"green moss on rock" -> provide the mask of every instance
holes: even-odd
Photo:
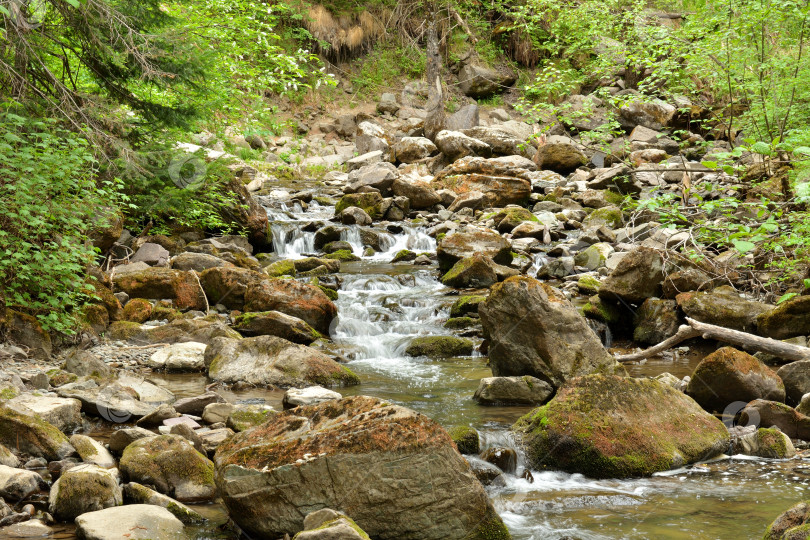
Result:
[[[357,261],[361,260],[359,256],[354,255],[350,250],[339,250],[332,253],[325,255],[324,258],[329,259],[341,261]]]
[[[552,401],[521,418],[513,428],[522,438],[529,466],[539,469],[555,469],[581,473],[594,478],[621,478],[648,475],[719,455],[728,448],[729,434],[722,422],[704,411],[692,400],[672,387],[652,379],[636,379],[600,374],[576,378],[561,389]]]
[[[478,305],[486,300],[486,296],[474,295],[464,295],[466,296],[461,296],[455,301],[451,307],[450,313],[451,317],[460,317],[472,313],[478,314]]]
[[[471,355],[474,347],[472,340],[468,339],[451,336],[426,336],[414,338],[408,346],[405,352],[410,356],[426,356],[430,358],[450,358],[460,356],[467,356]]]
[[[449,430],[448,432],[451,438],[456,445],[461,454],[476,455],[480,453],[480,441],[478,432],[474,428],[467,426],[458,426]]]
[[[273,263],[267,266],[264,270],[270,277],[295,276],[296,272],[294,261],[290,260],[281,260]]]

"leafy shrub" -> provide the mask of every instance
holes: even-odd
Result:
[[[75,322],[73,317],[88,299],[84,278],[86,266],[93,261],[96,252],[87,240],[88,234],[101,217],[106,216],[118,200],[116,181],[99,181],[96,174],[98,167],[87,142],[81,135],[60,128],[55,120],[29,118],[16,114],[7,103],[0,111],[0,252],[0,288],[8,304],[36,316],[45,329],[72,334]]]

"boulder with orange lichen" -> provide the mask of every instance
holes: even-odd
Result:
[[[305,515],[317,510],[331,508],[352,516],[358,525],[373,538],[412,540],[509,539],[510,535],[466,461],[461,457],[447,432],[433,420],[409,409],[369,397],[359,396],[295,409],[276,415],[263,425],[236,435],[219,447],[215,457],[218,487],[231,516],[244,531],[259,537],[273,538],[303,531]]]

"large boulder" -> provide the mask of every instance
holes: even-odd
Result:
[[[740,412],[739,419],[741,425],[755,425],[766,428],[771,427],[777,427],[785,434],[792,439],[810,440],[810,417],[804,415],[784,403],[761,399],[756,399],[747,404]]]
[[[49,498],[49,511],[58,521],[72,521],[81,514],[124,504],[122,490],[118,483],[117,473],[91,464],[80,464],[64,472],[51,487]]]
[[[531,376],[524,376],[520,377],[490,377],[481,379],[473,397],[478,403],[486,405],[540,405],[546,402],[553,395],[554,389],[546,382]]]
[[[471,339],[452,336],[422,336],[413,339],[404,352],[410,356],[423,356],[434,359],[447,358],[451,358],[461,356],[469,356],[473,353],[474,344]]]
[[[212,321],[199,318],[197,319],[176,319],[167,324],[159,326],[151,326],[128,322],[117,322],[110,326],[107,337],[113,340],[127,341],[141,345],[147,344],[166,343],[195,342],[208,343],[216,337],[231,337],[238,338],[240,334],[223,322],[219,321]]]
[[[415,181],[411,181],[404,178],[397,178],[393,183],[393,193],[397,196],[406,197],[410,202],[411,209],[425,209],[441,203],[442,199],[428,182]]]
[[[51,460],[60,460],[71,455],[75,452],[67,437],[56,427],[36,416],[20,413],[5,405],[0,405],[0,443],[11,449]]]
[[[210,305],[220,304],[230,309],[242,310],[245,302],[245,293],[247,288],[268,278],[262,273],[246,269],[233,267],[212,267],[202,272],[199,277],[202,286],[208,299]]]
[[[655,345],[662,342],[676,333],[679,327],[680,323],[676,302],[672,300],[663,300],[656,298],[647,298],[636,312],[634,318],[634,326],[633,339],[641,343]]]
[[[473,128],[478,126],[480,122],[480,117],[478,105],[474,103],[472,104],[466,105],[448,117],[445,122],[445,128],[448,130],[460,130]]]
[[[442,130],[436,136],[434,140],[439,150],[452,161],[468,156],[479,156],[488,158],[491,157],[492,151],[491,147],[486,143],[457,131]]]
[[[805,501],[795,505],[777,517],[768,527],[762,540],[807,540],[810,536],[810,501]]]
[[[438,150],[435,144],[427,138],[421,137],[404,137],[391,146],[391,155],[392,161],[403,163],[412,163],[429,157],[435,154]]]
[[[440,269],[445,272],[449,270],[459,261],[471,257],[477,253],[489,257],[499,264],[508,264],[512,261],[511,244],[499,234],[487,229],[468,228],[447,235],[440,240],[437,247],[437,255]]]
[[[735,402],[748,402],[758,398],[783,402],[785,398],[785,388],[779,376],[755,357],[731,347],[724,347],[707,356],[697,365],[685,392],[693,398],[706,410],[722,413],[727,406]]]
[[[170,264],[173,269],[184,271],[192,270],[198,272],[202,272],[210,268],[222,267],[227,266],[231,266],[231,264],[220,258],[213,255],[202,253],[184,252],[171,259]]]
[[[266,335],[279,337],[298,344],[308,345],[322,337],[322,335],[301,319],[277,311],[257,312],[246,313],[237,317],[234,322],[234,328],[244,336],[251,337]]]
[[[319,287],[309,284],[290,279],[273,279],[265,280],[248,287],[245,294],[245,311],[252,312],[258,312],[277,311],[301,319],[319,332],[328,335],[330,330],[330,325],[337,314],[337,309],[335,305]]]
[[[201,371],[205,369],[204,360],[204,353],[207,345],[203,343],[191,342],[183,342],[169,345],[154,352],[146,362],[146,365],[154,369],[176,372],[181,371]]]
[[[480,253],[476,253],[471,257],[459,260],[441,279],[443,284],[450,287],[463,288],[487,288],[497,283],[498,278],[495,272],[495,262],[489,257]]]
[[[509,73],[503,73],[481,66],[470,64],[466,64],[459,72],[458,76],[459,84],[459,88],[464,95],[477,99],[485,98],[505,92],[517,79],[516,75]]]
[[[676,107],[661,100],[647,100],[643,98],[638,98],[640,99],[627,101],[619,110],[621,123],[626,127],[633,128],[637,126],[643,126],[652,130],[660,130],[670,125],[675,115],[676,111]]]
[[[584,474],[594,478],[621,478],[648,475],[714,457],[726,452],[731,437],[722,422],[703,410],[695,401],[665,383],[649,379],[637,379],[597,374],[575,379],[559,390],[553,400],[520,419],[513,428],[522,436],[528,465],[534,469],[555,469]]]
[[[370,537],[349,517],[329,509],[321,509],[307,515],[304,521],[305,530],[295,535],[292,540],[370,540]]]
[[[116,462],[110,451],[99,442],[91,437],[80,434],[75,434],[70,437],[70,442],[75,449],[84,463],[92,464],[105,469],[110,469],[116,467]]]
[[[623,370],[602,345],[599,339],[578,311],[562,293],[544,283],[528,277],[516,276],[494,286],[487,300],[478,307],[485,334],[490,340],[489,351],[490,365],[494,376],[534,376],[557,387],[574,377],[595,372],[611,373]]]
[[[810,296],[800,296],[783,303],[773,309],[759,314],[756,319],[757,332],[761,335],[776,339],[785,339],[798,336],[805,336],[810,334]]]
[[[150,267],[138,272],[128,272],[120,274],[114,274],[113,279],[116,288],[128,294],[130,298],[142,298],[158,300],[167,299],[172,300],[175,308],[182,310],[204,310],[206,306],[205,298],[195,275],[190,272],[158,267]]]
[[[676,302],[686,316],[702,322],[742,331],[749,332],[754,329],[757,316],[771,308],[769,305],[744,299],[730,287],[722,287],[707,293],[697,292],[680,293],[676,297]]]
[[[361,209],[367,213],[373,219],[381,219],[383,214],[382,208],[383,204],[383,199],[381,194],[377,192],[364,192],[344,195],[338,202],[335,207],[335,215],[340,215],[346,209],[350,207],[356,207]]]
[[[436,422],[414,411],[373,398],[360,396],[291,410],[277,415],[261,426],[234,436],[219,447],[216,454],[217,480],[223,500],[232,517],[243,530],[258,537],[274,538],[304,530],[304,515],[320,509],[331,508],[351,516],[372,538],[409,540],[508,539],[509,534],[468,465],[457,451],[448,434]]]
[[[4,465],[0,465],[0,497],[6,500],[16,502],[24,499],[46,486],[45,481],[36,472],[12,467]]]
[[[600,298],[607,300],[623,301],[633,304],[640,304],[648,298],[660,296],[662,283],[664,278],[663,265],[663,260],[659,252],[653,249],[645,247],[639,247],[627,254],[621,259],[616,267],[602,284],[599,291]]]
[[[84,513],[75,520],[78,536],[85,540],[116,540],[124,538],[128,540],[177,540],[185,537],[183,523],[165,508],[147,504],[134,504]]]
[[[504,125],[498,125],[496,126],[479,126],[463,130],[463,134],[485,143],[490,146],[491,150],[494,155],[508,156],[520,156],[528,158],[533,156],[534,149],[531,145],[527,144],[527,137],[512,130],[506,129]],[[530,161],[521,168],[532,170],[536,170],[536,164]]]
[[[790,405],[795,406],[801,402],[804,395],[810,392],[810,360],[802,360],[782,366],[775,374],[784,382],[786,397],[785,401]]]
[[[58,428],[61,432],[68,433],[81,426],[81,403],[75,399],[46,396],[31,394],[22,394],[6,402],[8,406],[21,413],[36,416]]]
[[[572,144],[559,142],[546,144],[539,147],[535,159],[538,166],[541,170],[550,170],[565,175],[588,163],[588,159],[577,147]]]
[[[432,185],[437,189],[448,189],[461,196],[472,191],[482,191],[484,206],[501,207],[511,204],[522,204],[528,201],[532,188],[530,172],[525,169],[515,167],[503,162],[477,157],[464,157],[442,170],[432,181]]]
[[[246,382],[253,384],[285,386],[305,386],[312,384],[327,386],[359,384],[359,380],[350,370],[318,350],[273,336],[260,336],[238,340],[223,338],[214,340],[205,352],[205,363],[208,368],[209,377],[215,380],[231,383]]]
[[[181,502],[211,500],[216,494],[213,463],[195,449],[189,441],[178,435],[161,435],[153,437],[139,439],[128,445],[124,451],[120,461],[120,470],[127,480],[154,486],[159,492],[173,497]]]

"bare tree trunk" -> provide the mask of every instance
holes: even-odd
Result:
[[[428,89],[427,115],[424,125],[425,136],[432,140],[445,126],[444,97],[441,79],[441,61],[436,23],[437,12],[435,3],[431,2],[427,5],[428,15],[426,54],[426,69]]]
[[[786,360],[794,361],[810,359],[810,348],[794,345],[769,338],[764,338],[747,333],[697,321],[687,317],[688,326],[684,325],[680,327],[676,334],[658,345],[637,353],[626,355],[617,356],[616,360],[620,362],[627,362],[636,361],[653,356],[678,344],[683,341],[697,337],[725,342],[744,349],[767,353]]]

